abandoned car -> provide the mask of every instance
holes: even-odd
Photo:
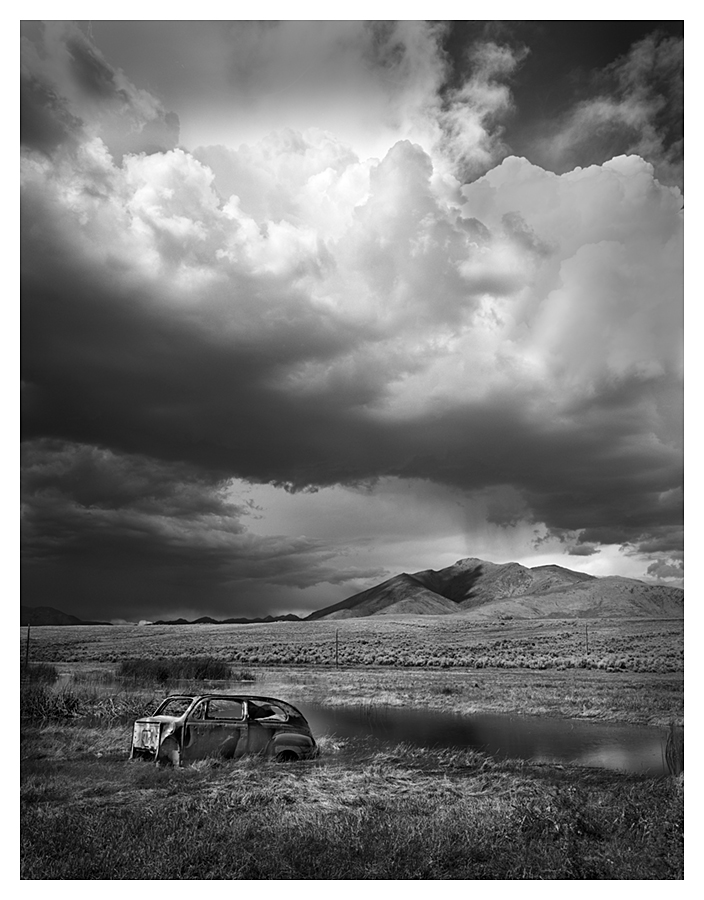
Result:
[[[256,753],[280,761],[293,761],[317,757],[318,749],[307,721],[295,707],[281,700],[265,697],[223,694],[190,695],[180,694],[167,697],[151,716],[140,718],[134,724],[130,756],[178,766],[209,757],[232,759]]]

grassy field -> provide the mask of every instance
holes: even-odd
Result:
[[[374,704],[440,708],[468,714],[480,711],[529,713],[659,725],[682,721],[682,673],[665,669],[564,667],[538,668],[392,665],[377,661],[373,665],[261,662],[275,640],[289,654],[334,649],[335,628],[313,624],[291,630],[274,626],[207,626],[146,628],[35,628],[31,632],[33,662],[53,664],[60,679],[54,684],[39,680],[23,686],[21,744],[21,874],[24,879],[144,879],[681,879],[683,875],[683,776],[653,778],[568,766],[536,765],[514,760],[497,761],[472,751],[427,749],[401,745],[377,750],[354,740],[322,736],[320,760],[282,765],[251,759],[234,762],[207,760],[184,769],[167,769],[127,759],[132,721],[177,685],[139,679],[140,666],[124,667],[124,660],[211,656],[231,664],[231,689],[329,705]],[[441,628],[434,638],[439,659],[462,641],[509,641],[495,649],[506,657],[531,638],[542,655],[548,626],[497,625],[462,636]],[[637,635],[640,648],[653,647],[661,660],[674,660],[682,646],[676,624],[616,623],[593,638],[610,647]],[[400,654],[415,634],[422,646],[433,644],[430,626],[386,622],[386,654]],[[551,624],[560,653],[579,637],[579,622]],[[371,628],[343,622],[338,628],[341,645],[372,639]],[[208,681],[177,684],[201,691]]]
[[[44,662],[117,662],[130,657],[166,657],[211,656],[234,664],[331,666],[337,659],[341,666],[375,666],[435,669],[468,668],[499,668],[527,670],[569,669],[661,673],[677,673],[683,670],[683,620],[568,619],[478,622],[454,615],[438,617],[378,617],[332,621],[243,625],[153,626],[71,626],[35,628],[32,633],[33,655]],[[27,630],[21,629],[21,642]]]
[[[536,879],[572,878],[677,879],[682,877],[682,782],[678,779],[652,780],[603,772],[495,762],[472,753],[417,750],[402,746],[360,759],[340,746],[324,746],[320,761],[283,766],[252,760],[230,763],[208,761],[183,769],[160,769],[146,763],[124,761],[123,738],[115,728],[48,728],[26,734],[23,764],[22,878],[29,879],[178,879],[197,878],[296,879]]]

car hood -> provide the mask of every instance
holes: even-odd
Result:
[[[139,723],[150,724],[169,724],[173,725],[180,720],[181,717],[178,717],[166,715],[158,715],[156,716],[149,716],[141,717],[135,721]]]

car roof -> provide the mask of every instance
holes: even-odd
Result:
[[[292,710],[299,715],[301,715],[298,709],[289,702],[279,699],[266,696],[255,695],[227,692],[210,692],[212,693],[194,694],[190,693],[176,694],[171,694],[164,698],[163,702],[170,699],[186,699],[194,701],[198,701],[212,699],[221,699],[260,702],[265,703],[278,704]]]
[[[287,701],[266,696],[245,694],[237,692],[221,691],[216,692],[200,693],[184,693],[170,694],[164,699],[212,699],[210,698],[225,699],[250,700],[256,701],[278,703],[286,703],[290,705]]]

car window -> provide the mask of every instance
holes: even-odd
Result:
[[[286,721],[287,716],[283,709],[277,705],[266,703],[255,703],[249,700],[248,707],[249,719],[272,721]]]
[[[202,720],[205,718],[207,705],[206,701],[202,701],[198,703],[191,713],[189,718],[192,720]]]
[[[243,705],[241,701],[229,699],[211,699],[208,704],[207,719],[221,719],[238,720],[243,718]]]
[[[192,703],[192,698],[186,697],[167,698],[156,710],[155,715],[165,715],[177,717],[183,715]]]

